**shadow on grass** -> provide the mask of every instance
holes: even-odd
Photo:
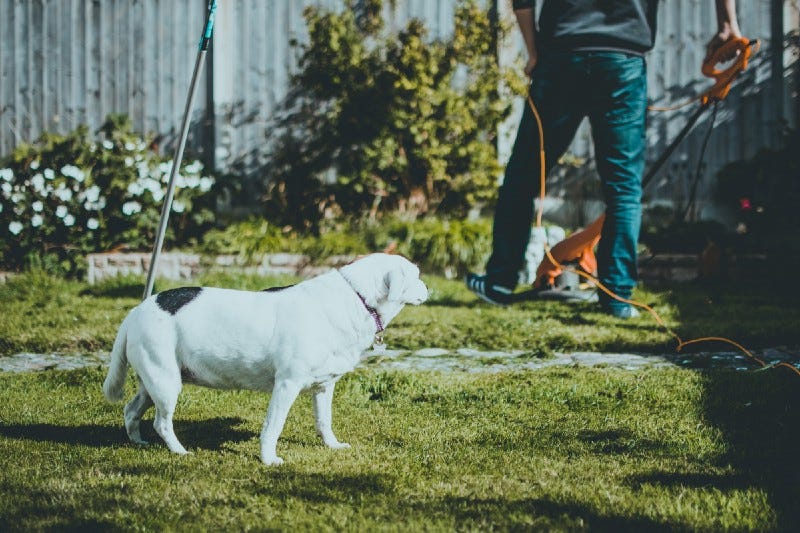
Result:
[[[301,499],[309,503],[320,504],[351,504],[364,498],[374,497],[382,498],[393,493],[395,489],[394,477],[378,473],[370,473],[350,475],[300,472],[284,467],[270,472],[270,484],[255,489],[256,494],[267,496],[272,496],[277,492],[282,494]]]
[[[800,377],[788,369],[779,367],[756,371],[760,367],[753,362],[753,370],[747,372],[719,370],[703,372],[703,415],[710,425],[720,430],[728,451],[718,459],[719,466],[730,470],[731,475],[715,476],[699,475],[691,472],[659,471],[630,481],[634,483],[649,483],[675,487],[709,486],[720,489],[731,488],[758,488],[766,494],[777,516],[777,528],[784,531],[800,531],[800,465],[797,461],[797,454],[800,450]],[[679,311],[683,323],[675,328],[687,339],[702,335],[728,336],[748,348],[800,343],[800,331],[787,325],[798,320],[798,288],[764,282],[747,286],[730,287],[715,285],[706,288],[696,285],[684,291],[674,291],[671,302]],[[697,344],[695,350],[718,350],[737,351],[732,346],[716,344]],[[687,350],[686,359],[692,359],[691,350]],[[715,327],[728,329],[710,331]]]
[[[130,443],[123,426],[90,425],[68,426],[39,423],[37,424],[0,424],[0,437],[11,439],[100,447]],[[179,439],[188,447],[214,451],[221,449],[226,443],[246,441],[254,437],[253,433],[236,428],[244,423],[244,420],[234,417],[226,417],[199,421],[174,421],[174,427]],[[142,423],[142,437],[149,442],[158,443],[163,442],[152,427],[152,422],[145,419]]]
[[[437,500],[409,502],[415,512],[431,516],[436,516],[445,513],[455,519],[456,529],[471,529],[475,527],[491,529],[496,524],[503,524],[502,528],[549,531],[555,530],[642,531],[654,532],[663,531],[674,531],[678,524],[665,524],[646,517],[631,515],[629,511],[619,516],[599,514],[589,509],[585,505],[554,501],[549,499],[521,499],[517,500],[453,497],[449,497]]]

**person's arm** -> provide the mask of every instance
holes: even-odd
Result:
[[[536,65],[538,60],[538,53],[536,45],[535,14],[533,7],[525,7],[518,9],[513,9],[528,53],[528,60],[524,69],[525,75],[530,76]]]
[[[741,38],[742,35],[738,23],[736,12],[735,0],[715,0],[716,13],[717,19],[717,32],[708,43],[704,61],[708,60],[717,49],[732,39],[737,38]],[[722,57],[722,61],[732,60],[735,54],[732,54],[728,57]]]

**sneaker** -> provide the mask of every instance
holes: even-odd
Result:
[[[513,290],[503,286],[489,283],[485,275],[480,275],[468,273],[465,278],[465,283],[468,289],[487,302],[494,305],[508,305],[512,300]]]
[[[640,316],[640,312],[634,307],[630,305],[626,305],[623,307],[606,308],[604,311],[608,314],[616,318],[625,319],[635,318]]]

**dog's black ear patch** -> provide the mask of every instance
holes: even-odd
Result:
[[[161,292],[157,295],[156,300],[157,305],[163,310],[174,315],[183,307],[189,303],[199,295],[202,290],[202,287],[182,287]]]
[[[277,292],[294,286],[294,284],[292,285],[275,287],[267,288],[262,290],[261,292]]]

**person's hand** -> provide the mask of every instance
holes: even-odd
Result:
[[[536,66],[538,62],[538,54],[534,53],[529,55],[529,58],[524,69],[525,76],[531,77],[532,73]]]
[[[707,43],[706,54],[703,63],[707,62],[714,54],[717,50],[729,41],[733,39],[741,38],[742,36],[738,28],[725,27],[725,28],[721,30]],[[739,52],[733,49],[732,51],[719,58],[719,62],[723,63],[734,59]]]

